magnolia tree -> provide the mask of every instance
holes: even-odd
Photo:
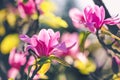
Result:
[[[47,0],[15,0],[16,5],[7,4],[6,8],[0,9],[0,38],[1,36],[0,43],[0,58],[1,56],[0,63],[0,79],[5,80],[77,80],[75,79],[84,80],[119,80],[120,78],[119,70],[120,58],[120,46],[119,27],[120,19],[118,16],[106,18],[109,14],[106,9],[105,5],[100,2],[101,6],[95,4],[91,6],[87,5],[82,12],[79,8],[71,7],[68,12],[64,12],[66,16],[62,17],[56,16],[55,12],[57,8],[53,1]],[[111,30],[111,26],[113,30],[118,29],[115,35]]]

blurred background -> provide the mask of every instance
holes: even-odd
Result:
[[[67,35],[77,34],[77,38],[79,34],[80,36],[80,32],[88,30],[86,28],[78,29],[74,27],[71,20],[69,16],[69,11],[71,8],[75,8],[75,7],[82,11],[87,5],[92,5],[96,4],[100,6],[102,5],[105,7],[106,11],[106,18],[112,16],[120,16],[120,1],[118,0],[113,0],[115,1],[109,0],[48,0],[51,2],[55,5],[54,15],[61,17],[61,19],[65,20],[67,22],[62,24],[61,25],[62,22],[59,23],[55,22],[54,23],[50,22],[49,21],[53,20],[48,18],[48,22],[45,20],[41,18],[40,17],[39,27],[31,27],[31,25],[34,26],[36,25],[36,21],[35,16],[31,19],[29,18],[25,19],[21,18],[20,14],[17,7],[17,0],[0,0],[0,80],[7,80],[7,72],[10,68],[11,67],[8,61],[10,53],[10,50],[11,52],[12,48],[17,47],[18,50],[22,50],[24,45],[23,42],[21,42],[19,38],[19,34],[27,34],[30,36],[34,34],[34,33],[38,33],[40,29],[47,28],[45,29],[51,28],[55,31],[60,31],[62,37],[65,33],[69,33]],[[113,80],[112,78],[114,74],[114,71],[112,71],[112,60],[111,55],[108,54],[111,53],[115,53],[111,51],[107,52],[105,48],[102,47],[102,46],[97,39],[96,35],[94,34],[90,34],[87,38],[85,42],[85,50],[84,54],[81,55],[82,52],[80,52],[79,59],[82,61],[79,61],[72,56],[66,55],[68,56],[62,57],[62,58],[71,65],[71,67],[67,67],[55,62],[54,61],[49,70],[46,74],[47,75],[49,79],[47,80]],[[119,36],[118,31],[119,33],[119,25],[114,25],[118,28],[110,28],[110,32],[114,34]],[[108,44],[111,40],[111,38],[112,37],[106,36],[105,40]],[[19,75],[16,79],[16,80],[20,80],[20,74],[17,75]],[[69,39],[73,40],[71,35]],[[45,9],[46,5],[45,6],[44,4],[43,9]],[[60,27],[56,27],[57,23]],[[83,39],[80,39],[76,38],[76,39],[81,40]],[[120,48],[116,49],[119,51]],[[87,60],[88,62],[86,63],[85,61]],[[42,18],[47,18],[45,17],[44,17]],[[56,23],[56,25],[53,24]],[[66,38],[64,37],[63,37],[64,39]],[[68,27],[65,26],[67,25]]]

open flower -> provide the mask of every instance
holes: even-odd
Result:
[[[8,78],[12,78],[15,79],[15,78],[19,72],[20,68],[20,67],[24,65],[26,61],[26,57],[24,53],[20,51],[16,51],[15,47],[14,49],[11,50],[9,58],[9,63],[12,68],[10,70],[9,68],[8,74]]]
[[[62,52],[67,51],[67,49],[71,47],[72,46],[66,47],[65,42],[64,42],[60,44],[58,40],[59,40],[60,36],[60,33],[59,32],[55,32],[51,29],[45,30],[47,29],[42,29],[39,33],[38,35],[34,35],[30,38],[26,35],[20,35],[20,39],[23,40],[23,41],[28,43],[27,48],[26,46],[26,50],[31,50],[29,49],[33,50],[36,54],[36,55],[40,57],[45,56],[47,57],[51,55],[51,53],[57,53],[57,51],[64,51]]]
[[[105,11],[102,5],[101,7],[100,7],[96,5],[92,6],[94,7],[90,6],[85,7],[84,12],[85,13],[80,12],[78,9],[74,8],[70,10],[69,15],[72,20],[74,25],[76,26],[74,27],[78,27],[78,25],[83,24],[88,28],[89,28],[90,31],[94,33],[97,32],[95,31],[99,29],[105,24],[114,25],[120,22],[120,19],[116,17],[112,18],[109,18],[105,19]]]

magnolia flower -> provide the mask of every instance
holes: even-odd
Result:
[[[15,79],[15,78],[19,72],[20,68],[20,67],[24,65],[26,61],[26,57],[24,53],[20,51],[16,51],[15,47],[13,50],[12,48],[12,52],[11,50],[9,58],[9,63],[12,68],[10,70],[9,68],[8,74],[8,78],[12,78]]]
[[[73,46],[66,47],[65,43],[64,42],[60,44],[58,40],[59,40],[60,36],[60,33],[59,32],[55,32],[51,29],[45,30],[47,29],[42,29],[39,33],[38,35],[34,35],[30,38],[26,35],[20,35],[20,39],[23,40],[23,41],[28,43],[27,47],[26,48],[27,51],[31,49],[32,50],[36,53],[36,55],[40,57],[45,56],[47,57],[51,55],[51,53],[57,53],[57,51],[63,51],[63,52],[67,51],[68,47],[69,48]]]
[[[83,24],[88,28],[89,28],[90,31],[94,33],[95,33],[97,29],[98,30],[105,24],[114,25],[120,22],[120,19],[116,17],[112,18],[109,18],[105,19],[105,11],[102,5],[101,7],[100,7],[96,5],[92,6],[94,7],[90,6],[85,7],[84,12],[85,13],[80,12],[78,9],[74,8],[70,10],[69,15],[72,20],[75,27],[78,27],[78,25]]]

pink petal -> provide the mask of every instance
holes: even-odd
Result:
[[[76,8],[74,8],[69,11],[69,15],[73,22],[78,23],[80,23],[85,22],[84,18],[83,13],[82,13]]]
[[[60,33],[58,32],[54,33],[53,30],[49,29],[48,28],[48,32],[50,36],[49,47],[56,47],[54,46],[58,45],[59,42],[58,41],[60,37]]]
[[[92,18],[93,20],[92,15],[94,10],[93,9],[91,6],[87,6],[86,8],[85,6],[84,13],[86,22],[90,22],[88,23],[92,22]]]
[[[95,33],[96,32],[96,28],[95,28],[93,23],[87,23],[86,26],[90,31],[90,32]]]
[[[26,62],[26,53],[21,53],[20,56],[20,65],[23,66]]]
[[[101,16],[100,14],[101,18],[101,22],[103,22],[105,18],[105,10],[103,6],[101,6],[100,9]]]
[[[18,5],[18,9],[20,13],[20,16],[23,18],[27,17],[26,16],[25,12],[23,8],[19,3]]]
[[[40,40],[44,42],[46,46],[48,46],[50,38],[50,37],[46,29],[43,29],[39,32],[38,36],[38,40]]]
[[[17,53],[15,53],[14,58],[14,63],[18,63],[16,64],[20,65],[19,62],[20,62],[22,58],[21,59],[21,54]]]
[[[38,42],[37,44],[37,39],[33,37],[31,39],[31,45],[33,46],[37,46]]]
[[[104,20],[104,24],[114,25],[120,23],[120,18],[115,17],[113,18],[108,18]]]
[[[56,47],[57,49],[62,51],[63,52],[67,52],[67,48],[65,42],[64,41],[63,43],[59,44],[60,45]]]
[[[9,64],[11,65],[15,65],[13,63],[15,54],[16,52],[16,48],[13,48],[10,53],[9,58]]]
[[[26,35],[22,34],[18,37],[23,41],[29,43],[31,43],[31,41],[29,37]]]

